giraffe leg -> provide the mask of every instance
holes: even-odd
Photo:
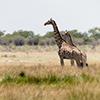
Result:
[[[81,67],[79,66],[81,65],[79,60],[76,60],[77,67]]]
[[[63,58],[60,57],[60,61],[62,68],[64,66],[64,62]]]
[[[60,50],[59,49],[58,54],[60,58],[60,62],[62,67],[64,66],[64,62],[63,58],[60,54]]]
[[[74,66],[74,59],[69,60],[71,61],[71,66]]]
[[[83,67],[86,67],[86,57],[82,56]]]

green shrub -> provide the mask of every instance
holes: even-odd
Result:
[[[43,83],[47,84],[51,84],[58,83],[62,82],[68,84],[75,84],[73,85],[80,83],[81,81],[86,82],[93,82],[95,79],[98,83],[100,81],[96,80],[98,79],[91,76],[87,75],[83,73],[82,74],[78,76],[72,75],[67,75],[63,77],[59,77],[55,75],[51,74],[47,76],[39,76],[41,75],[35,76],[31,76],[27,75],[23,72],[20,72],[18,75],[18,76],[13,77],[9,76],[5,77],[1,82],[2,83],[29,83],[33,84],[31,83],[40,84],[38,83],[45,84]]]

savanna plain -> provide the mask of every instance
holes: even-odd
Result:
[[[93,49],[92,50],[92,46],[78,46],[78,48],[79,48],[85,52],[86,52],[87,56],[88,67],[82,69],[77,67],[75,62],[75,66],[71,67],[70,62],[70,60],[64,60],[65,64],[66,65],[62,68],[61,69],[58,53],[57,54],[58,49],[57,46],[16,46],[10,45],[12,46],[0,46],[0,100],[100,100],[100,46],[98,46]]]

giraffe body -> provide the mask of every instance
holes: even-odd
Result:
[[[63,36],[61,36],[55,21],[51,19],[47,21],[44,25],[49,25],[50,23],[53,27],[54,31],[54,37],[57,45],[59,49],[58,54],[60,58],[61,67],[62,66],[64,66],[64,59],[74,59],[76,62],[78,67],[82,67],[81,66],[80,60],[83,60],[82,54],[81,54],[80,50],[76,48],[76,47],[71,45],[66,41],[61,37]],[[83,65],[85,65],[84,63]]]
[[[62,36],[68,43],[69,44],[74,47],[78,49],[76,50],[79,50],[76,45],[72,42],[72,40],[71,36],[69,32],[65,31],[66,32],[62,34]],[[85,52],[81,51],[80,50],[81,54],[81,57],[82,55],[81,59],[80,59],[82,63],[80,64],[85,63],[86,63],[87,57]],[[71,59],[71,64],[73,67],[74,63],[74,59]],[[88,64],[85,65],[88,66]],[[82,64],[82,66],[83,66],[83,65]]]

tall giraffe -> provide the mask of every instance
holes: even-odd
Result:
[[[77,49],[77,46],[73,43],[70,33],[66,30],[62,35],[63,38],[72,46],[76,47]],[[85,52],[81,51],[83,57],[84,56],[86,59],[87,61],[87,57]],[[73,67],[74,63],[74,59],[71,59],[71,64]],[[82,65],[83,65],[82,61],[81,64]],[[86,65],[87,66],[88,66],[87,62]]]
[[[45,26],[51,24],[53,26],[54,32],[54,37],[57,45],[59,49],[58,54],[59,54],[61,66],[64,66],[64,59],[74,59],[76,62],[78,67],[81,67],[81,65],[80,61],[82,60],[83,62],[83,66],[87,66],[86,65],[85,57],[83,57],[80,51],[81,50],[79,50],[75,47],[70,45],[64,40],[60,34],[60,33],[57,26],[55,21],[51,19],[49,20],[44,24]]]

